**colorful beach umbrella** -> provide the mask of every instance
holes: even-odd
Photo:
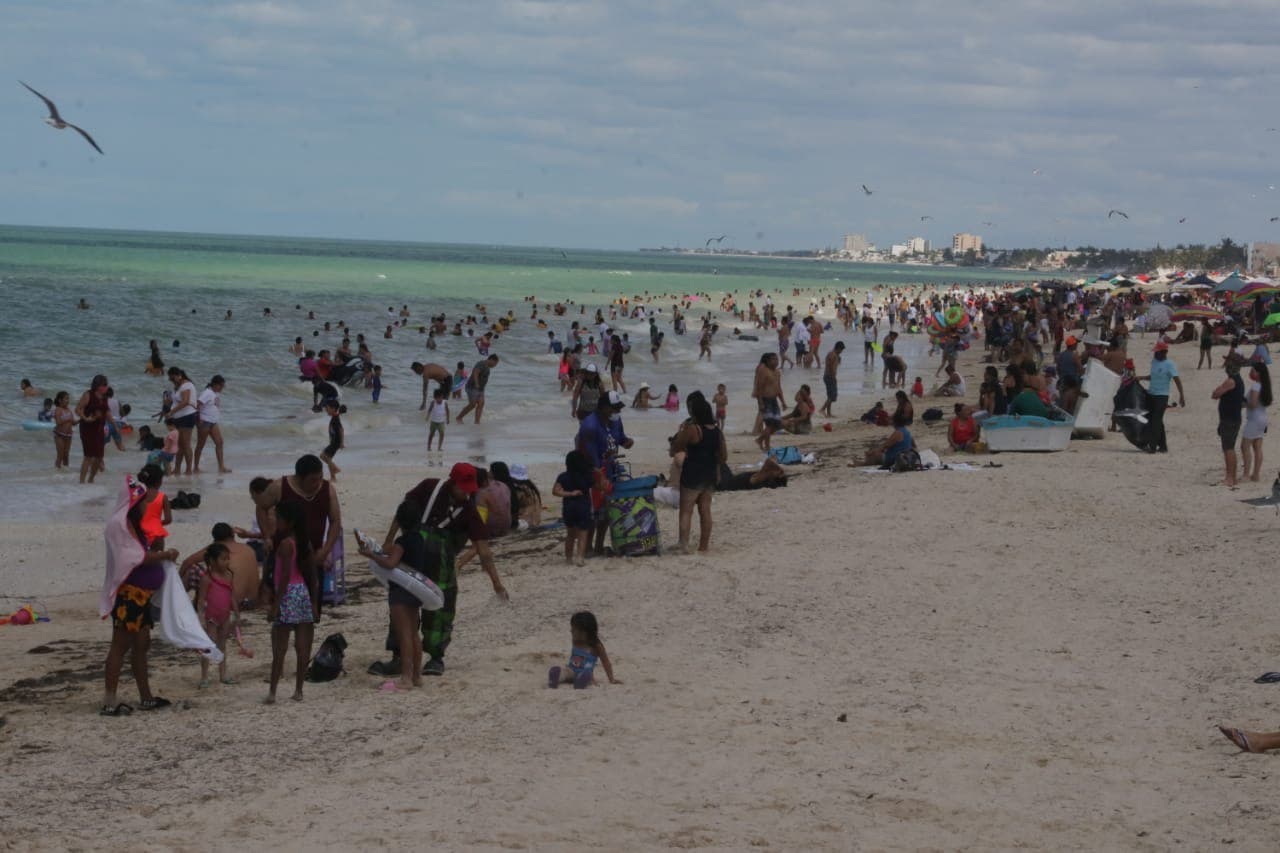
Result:
[[[1190,305],[1173,312],[1172,317],[1173,322],[1197,321],[1201,320],[1220,321],[1224,319],[1224,315],[1220,312],[1207,306],[1199,305]]]
[[[1252,281],[1238,291],[1234,295],[1236,299],[1242,299],[1258,297],[1273,297],[1280,293],[1280,286],[1273,283],[1260,281]]]

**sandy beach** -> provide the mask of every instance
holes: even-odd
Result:
[[[1190,406],[1169,412],[1170,455],[1145,456],[1114,433],[1055,454],[988,454],[962,460],[1001,467],[891,475],[847,468],[846,461],[887,431],[858,424],[851,403],[838,404],[834,430],[793,441],[819,456],[782,490],[717,495],[711,554],[589,561],[585,569],[564,566],[556,534],[503,539],[494,549],[512,600],[501,604],[474,567],[465,573],[448,673],[412,695],[379,695],[364,667],[382,654],[386,599],[358,560],[350,561],[351,602],[326,614],[316,638],[340,630],[349,641],[344,678],[308,687],[305,702],[262,707],[270,655],[263,615],[248,622],[255,659],[231,658],[240,685],[199,690],[196,655],[154,643],[151,681],[175,708],[113,720],[96,715],[109,627],[95,617],[102,562],[101,524],[0,524],[4,586],[43,600],[53,622],[1,629],[0,825],[13,848],[219,849],[237,846],[474,849],[1208,849],[1272,850],[1277,822],[1268,757],[1241,755],[1213,728],[1218,721],[1270,729],[1280,722],[1276,689],[1251,680],[1277,664],[1263,545],[1277,519],[1238,500],[1269,492],[1270,482],[1223,489],[1210,392],[1222,373],[1189,369],[1195,350],[1176,346]],[[568,654],[568,615],[582,607],[595,611],[622,684],[581,691],[545,689],[545,669]],[[341,478],[346,524],[384,531],[400,493],[433,470],[405,466]],[[214,520],[243,521],[251,509],[242,489],[216,489],[206,477],[202,507],[175,520],[171,540],[185,553],[203,543]],[[636,469],[657,471],[666,457],[656,440],[632,454]],[[916,441],[948,459],[944,426],[919,427]],[[748,436],[732,435],[733,463],[757,459]],[[982,373],[973,350],[961,370],[973,389]],[[675,541],[675,510],[662,510],[664,540]],[[1130,346],[1141,369],[1151,340]],[[79,592],[56,595],[70,571]]]

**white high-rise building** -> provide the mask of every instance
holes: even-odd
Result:
[[[928,254],[931,249],[930,241],[922,237],[914,237],[907,240],[908,254]]]
[[[844,243],[843,247],[844,251],[853,254],[859,254],[867,251],[871,249],[872,245],[863,234],[846,234],[843,239]]]

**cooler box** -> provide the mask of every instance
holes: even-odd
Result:
[[[656,555],[660,550],[660,539],[654,492],[658,479],[655,475],[616,481],[613,492],[607,499],[606,510],[613,553],[623,556]]]

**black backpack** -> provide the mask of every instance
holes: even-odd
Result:
[[[306,675],[306,681],[311,682],[325,682],[334,680],[343,673],[344,656],[348,643],[340,632],[326,637],[312,661]]]
[[[921,458],[917,450],[913,448],[907,448],[899,453],[894,461],[892,469],[893,472],[906,472],[922,470]]]

